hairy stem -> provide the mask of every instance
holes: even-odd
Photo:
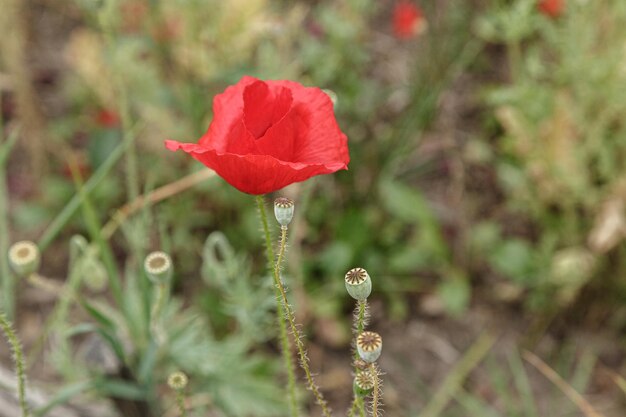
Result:
[[[186,417],[187,415],[186,408],[184,402],[184,394],[182,390],[178,390],[176,393],[176,401],[178,408],[180,412],[180,417]]]
[[[368,309],[367,300],[359,300],[355,309],[353,317],[353,332],[356,339],[360,333],[364,331],[367,321]],[[363,401],[355,392],[349,415],[350,417],[354,416],[354,412],[358,409],[362,417],[364,417]],[[355,345],[353,347],[353,369],[354,375],[357,375],[360,371],[356,365],[356,361],[359,359],[359,355]]]
[[[275,295],[277,306],[277,319],[279,326],[279,334],[281,345],[281,351],[283,358],[285,367],[287,371],[288,381],[289,404],[291,416],[296,417],[299,415],[297,403],[296,390],[296,381],[295,372],[291,356],[291,350],[287,332],[287,325],[285,317],[285,310],[280,300],[281,295],[277,284],[275,287]],[[265,236],[266,252],[268,267],[274,269],[274,253],[272,243],[263,196],[257,196],[256,200]]]
[[[0,312],[0,325],[13,351],[13,358],[15,365],[15,370],[18,386],[18,396],[20,408],[22,412],[22,417],[29,417],[29,412],[25,397],[25,381],[24,360],[22,348],[19,340],[5,314]]]
[[[359,417],[366,417],[365,406],[364,400],[361,397],[358,401],[359,413]]]
[[[374,385],[372,393],[371,408],[371,413],[372,417],[379,417],[380,395],[380,380],[378,371],[377,367],[375,363],[370,363],[370,370],[371,374],[374,379]]]
[[[363,398],[359,397],[360,396],[355,395],[349,410],[348,411],[348,417],[355,417],[358,410],[358,413],[359,417],[366,417],[364,403]]]
[[[274,277],[275,283],[280,293],[281,299],[292,334],[297,348],[300,361],[300,367],[304,370],[309,390],[313,393],[317,404],[321,407],[324,417],[330,417],[331,414],[326,401],[325,401],[321,392],[317,386],[310,371],[308,357],[301,334],[295,321],[295,316],[288,302],[285,289],[280,278],[280,265],[286,248],[287,232],[287,226],[282,226],[281,231],[280,246],[278,258],[274,270]]]
[[[167,284],[161,283],[156,286],[156,299],[151,310],[150,319],[150,325],[153,337],[156,341],[160,338],[163,332],[160,326],[160,316],[167,297],[168,289]]]
[[[355,327],[357,336],[363,332],[366,324],[367,312],[367,300],[358,300],[357,304],[355,316],[356,320]]]

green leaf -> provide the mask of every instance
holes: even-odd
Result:
[[[467,279],[457,272],[451,276],[446,278],[438,287],[437,291],[447,310],[454,315],[459,315],[466,311],[470,301],[471,295],[471,287]]]
[[[147,393],[145,389],[136,384],[119,379],[96,379],[93,384],[94,388],[107,396],[132,400],[141,400],[146,398]]]
[[[59,405],[65,404],[73,398],[89,390],[93,389],[94,385],[92,381],[83,381],[72,384],[66,385],[56,392],[56,393],[45,406],[34,411],[34,417],[42,417]]]

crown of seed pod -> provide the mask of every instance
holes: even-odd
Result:
[[[369,331],[363,331],[357,338],[357,342],[356,344],[358,353],[361,359],[369,363],[375,362],[379,357],[382,351],[382,340],[381,336],[377,333]]]
[[[180,371],[178,371],[169,375],[167,381],[168,386],[172,389],[178,391],[183,389],[187,386],[188,382],[188,378],[186,374]]]
[[[292,219],[294,214],[294,209],[295,205],[292,199],[284,197],[280,197],[274,200],[274,211],[275,217],[279,224],[284,227],[288,226]]]
[[[365,269],[358,267],[348,271],[345,276],[345,285],[348,293],[355,299],[361,301],[365,300],[371,294],[372,286],[371,278]]]
[[[145,258],[144,269],[147,275],[152,282],[156,284],[163,284],[168,282],[172,274],[172,262],[170,257],[167,253],[160,251],[156,251],[151,253]]]
[[[8,255],[9,262],[15,273],[21,276],[26,276],[35,272],[39,269],[41,257],[39,249],[36,244],[31,241],[21,241],[14,244],[9,248]]]
[[[371,393],[374,387],[375,383],[375,378],[370,371],[361,371],[363,372],[358,372],[354,379],[353,386],[354,393],[361,398],[365,397]]]

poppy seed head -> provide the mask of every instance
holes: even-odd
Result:
[[[381,336],[377,333],[369,331],[365,331],[360,334],[357,339],[357,344],[363,351],[368,352],[372,352],[382,347],[382,340]]]
[[[169,375],[167,382],[168,386],[172,389],[177,391],[183,389],[187,386],[188,382],[188,378],[186,374],[180,371],[178,371]]]
[[[353,285],[357,285],[362,283],[366,281],[368,274],[366,270],[362,268],[358,267],[350,270],[346,273],[345,278],[346,283]]]
[[[21,241],[14,244],[9,248],[8,255],[9,261],[13,269],[18,275],[25,276],[34,272],[39,268],[40,260],[40,251],[36,244],[31,241]]]

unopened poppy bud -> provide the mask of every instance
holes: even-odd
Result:
[[[8,255],[10,264],[15,273],[21,276],[26,276],[35,272],[39,269],[41,257],[39,249],[36,244],[30,241],[21,241],[12,245],[9,250]]]
[[[362,372],[358,372],[354,379],[353,388],[354,392],[357,396],[362,398],[365,397],[371,393],[374,387],[375,383],[375,378],[370,371],[364,371]]]
[[[292,199],[281,197],[274,200],[274,211],[276,219],[280,225],[284,227],[288,226],[292,219],[294,214],[294,209],[295,205]]]
[[[372,286],[371,278],[365,269],[361,268],[353,268],[345,274],[345,285],[348,292],[354,299],[361,301],[365,300],[371,294]]]
[[[382,340],[381,336],[377,333],[369,331],[363,331],[357,338],[357,342],[356,344],[358,353],[361,359],[369,363],[375,362],[379,357],[382,351]]]
[[[169,387],[174,390],[178,391],[183,390],[187,386],[188,382],[188,378],[186,374],[180,371],[178,371],[169,375],[167,382]]]
[[[172,273],[172,261],[168,254],[161,251],[157,251],[149,254],[145,259],[144,266],[145,271],[151,281],[156,284],[163,284],[168,282]]]

